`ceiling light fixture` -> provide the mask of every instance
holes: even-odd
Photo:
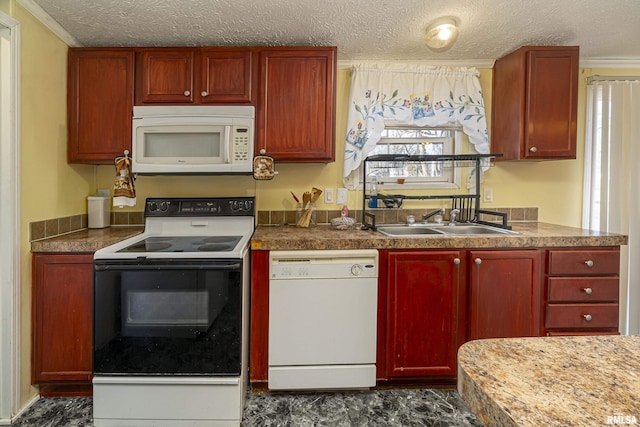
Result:
[[[425,44],[432,50],[438,52],[442,52],[447,50],[454,44],[457,39],[458,33],[457,25],[455,19],[451,18],[440,18],[428,26],[425,38]]]

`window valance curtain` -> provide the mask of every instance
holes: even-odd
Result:
[[[352,78],[348,116],[348,128],[346,139],[343,179],[346,187],[353,189],[358,181],[354,174],[364,159],[375,147],[386,124],[425,126],[460,126],[477,152],[484,154],[489,153],[489,144],[484,105],[478,71],[474,68],[461,68],[426,66],[411,64],[378,64],[376,65],[361,65],[352,67]]]

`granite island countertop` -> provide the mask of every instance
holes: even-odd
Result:
[[[531,426],[591,426],[616,424],[623,425],[640,425],[640,336],[574,336],[570,337],[513,338],[470,341],[461,346],[458,353],[458,390],[462,398],[483,424],[488,427]]]
[[[540,247],[598,247],[627,245],[627,236],[537,222],[512,223],[513,230],[519,234],[477,235],[458,236],[450,235],[429,235],[394,237],[389,237],[379,232],[358,229],[345,231],[335,230],[326,224],[304,229],[293,226],[257,226],[251,244],[252,250],[267,250],[378,249],[448,248],[517,248]]]

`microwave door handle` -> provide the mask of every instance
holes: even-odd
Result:
[[[232,127],[230,126],[225,126],[225,136],[226,142],[225,159],[225,163],[228,164],[230,163],[231,137],[232,131]]]

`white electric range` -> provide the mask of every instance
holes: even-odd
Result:
[[[93,356],[94,426],[138,425],[143,426],[238,426],[241,421],[247,380],[248,358],[249,244],[254,228],[254,199],[250,197],[232,198],[187,198],[147,199],[145,206],[145,229],[143,233],[97,251],[94,256],[94,335]]]

